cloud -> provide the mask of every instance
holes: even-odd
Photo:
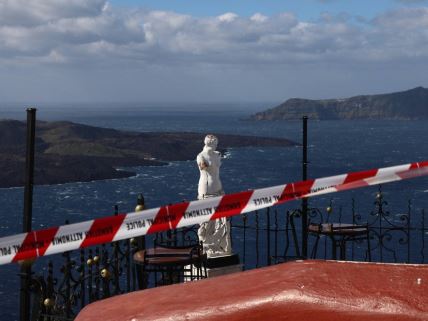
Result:
[[[0,5],[0,57],[11,62],[30,61],[32,57],[36,63],[43,61],[49,61],[49,57],[55,57],[52,62],[69,62],[81,55],[89,56],[97,52],[92,49],[100,44],[108,44],[119,47],[134,42],[144,42],[144,33],[140,23],[140,19],[136,20],[131,13],[126,14],[110,10],[108,2],[99,0],[46,0],[42,1],[36,0],[27,1],[23,0],[1,0]]]
[[[310,22],[302,21],[290,12],[268,17],[256,12],[252,17],[242,17],[230,12],[214,17],[199,18],[172,12],[135,9],[129,10],[113,8],[104,0],[13,0],[1,0],[0,5],[0,59],[5,63],[25,62],[62,64],[71,63],[115,63],[122,62],[159,64],[190,63],[231,64],[266,63],[285,63],[327,61],[345,62],[354,61],[388,61],[392,59],[406,59],[410,57],[427,57],[427,52],[428,8],[408,8],[385,13],[368,22],[355,22],[351,16],[331,16],[324,14],[319,20]]]
[[[234,13],[229,12],[218,16],[218,20],[222,22],[232,22],[238,18],[238,15]]]
[[[3,25],[16,26],[31,26],[38,25],[61,19],[85,17],[93,16],[98,14],[108,6],[105,0],[73,0],[69,1],[65,0],[8,0],[2,0],[0,3],[0,23]]]
[[[261,23],[267,21],[269,18],[266,16],[259,13],[257,13],[252,16],[251,17],[250,19],[255,22],[259,22]]]

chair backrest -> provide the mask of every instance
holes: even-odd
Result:
[[[169,248],[178,248],[199,247],[200,243],[197,232],[198,228],[198,225],[193,225],[195,226],[185,227],[171,231],[161,232],[162,233],[157,233],[154,239],[154,246],[159,246]]]

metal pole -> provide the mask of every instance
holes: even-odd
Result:
[[[140,290],[143,289],[147,288],[148,284],[148,277],[145,272],[141,265],[136,265],[136,269],[138,286]],[[135,208],[135,212],[142,211],[145,209],[145,200],[143,194],[139,194],[137,200],[137,205]],[[146,245],[145,242],[145,236],[141,236],[141,237],[136,238],[136,243],[137,249],[134,249],[134,251],[143,250],[145,250]]]
[[[302,256],[307,259],[307,247],[308,233],[307,229],[308,217],[308,202],[307,198],[303,198],[301,206],[302,214],[302,252]],[[307,166],[308,162],[307,157],[307,125],[308,117],[304,115],[302,119],[303,121],[303,148],[302,171],[302,180],[307,180]]]
[[[266,227],[267,235],[267,265],[270,266],[271,264],[270,243],[270,234],[271,230],[270,219],[270,208],[268,207],[266,212],[267,216],[267,229]]]
[[[32,228],[32,207],[33,193],[34,171],[35,130],[36,112],[36,108],[27,108],[27,129],[26,152],[25,184],[24,193],[23,232],[30,232]],[[22,261],[21,268],[20,309],[20,321],[30,321],[30,301],[31,297],[30,293],[31,277],[31,261]]]

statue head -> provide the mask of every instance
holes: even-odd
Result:
[[[216,149],[218,144],[218,140],[216,136],[210,134],[205,137],[204,142],[205,146],[211,147],[211,148],[215,150]]]

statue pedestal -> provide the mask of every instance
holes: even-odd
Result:
[[[241,272],[243,266],[240,262],[238,254],[233,254],[231,255],[218,256],[211,258],[207,258],[206,266],[207,278],[210,278],[223,275],[239,272]],[[190,272],[186,272],[184,276],[184,281],[187,282],[192,281]],[[192,275],[196,276],[198,272],[196,267],[192,267]],[[186,266],[187,271],[191,266]]]
[[[207,259],[207,274],[208,278],[242,271],[242,265],[240,262],[238,254],[232,254],[230,255],[218,256]]]

